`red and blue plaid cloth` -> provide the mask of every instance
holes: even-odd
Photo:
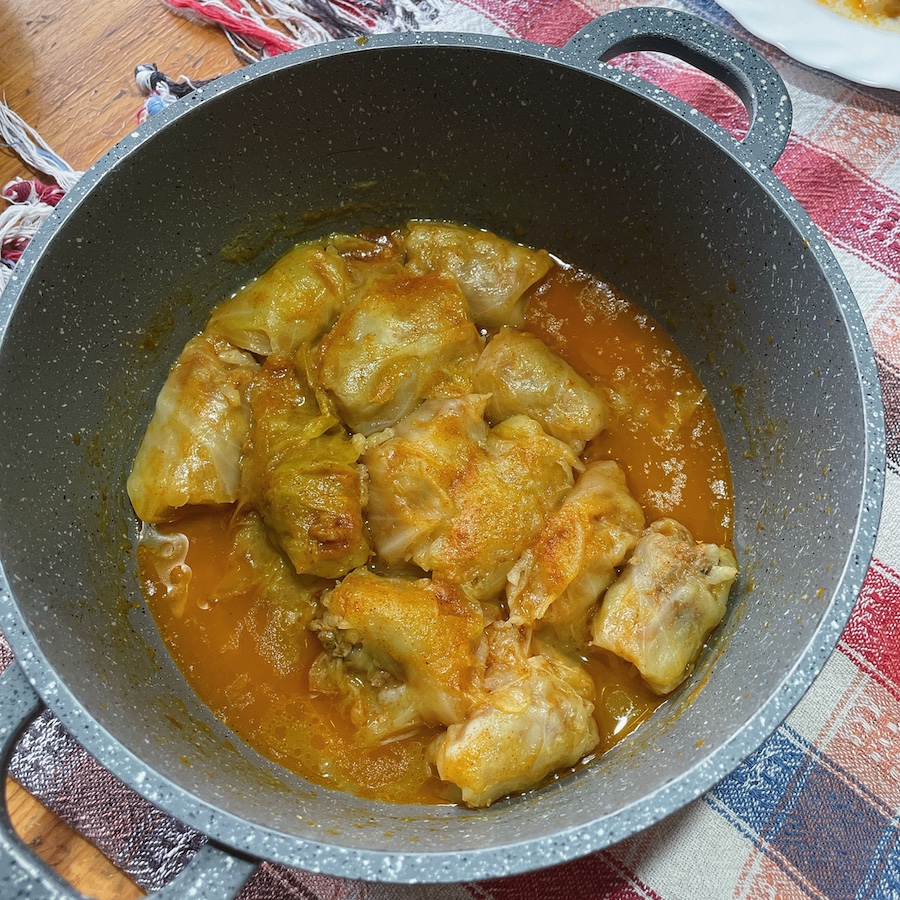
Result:
[[[328,900],[426,897],[430,900],[546,900],[588,897],[610,900],[723,900],[735,898],[810,898],[879,900],[900,899],[900,118],[900,93],[863,88],[802,65],[744,32],[728,14],[710,0],[665,3],[708,19],[748,40],[773,63],[787,83],[794,105],[794,133],[776,171],[828,239],[859,301],[875,346],[886,406],[888,464],[884,513],[874,559],[855,610],[834,654],[799,706],[760,749],[712,791],[658,825],[612,848],[552,869],[490,882],[422,887],[365,884],[303,873],[266,863],[240,893],[241,900]],[[11,775],[82,832],[149,892],[172,880],[204,838],[148,805],[95,763],[46,712],[22,739],[12,764]],[[631,3],[614,0],[445,0],[430,28],[500,33],[560,46],[593,17]],[[633,55],[624,64],[661,85],[739,134],[747,115],[729,90],[680,62],[653,55]],[[0,669],[11,656],[0,638]]]

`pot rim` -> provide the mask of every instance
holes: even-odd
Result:
[[[590,67],[566,50],[509,37],[447,32],[412,32],[329,42],[267,59],[223,76],[199,88],[133,130],[91,166],[59,204],[29,246],[0,298],[0,346],[37,263],[52,246],[57,230],[78,209],[108,172],[198,107],[255,80],[317,60],[351,54],[429,48],[454,48],[529,57],[588,74],[632,93],[679,118],[749,172],[806,241],[832,289],[850,339],[859,378],[866,429],[866,480],[853,538],[838,587],[805,652],[755,717],[704,759],[652,795],[590,823],[517,842],[471,851],[393,852],[356,848],[289,835],[248,821],[213,806],[150,768],[102,726],[59,678],[21,618],[0,559],[0,625],[29,681],[65,727],[111,772],[154,804],[229,848],[266,859],[334,876],[394,882],[459,882],[515,874],[568,861],[615,843],[657,822],[709,790],[761,745],[797,704],[834,649],[856,601],[874,549],[884,486],[885,452],[884,416],[874,354],[862,313],[829,246],[801,206],[777,177],[724,129],[668,93],[603,62]]]

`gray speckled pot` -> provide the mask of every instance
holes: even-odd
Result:
[[[769,169],[786,144],[791,109],[780,80],[752,50],[702,23],[662,9],[610,15],[586,28],[562,50],[491,37],[416,34],[326,45],[258,64],[195,92],[128,136],[82,179],[32,245],[2,299],[6,327],[0,354],[0,537],[4,575],[0,621],[20,661],[2,683],[7,745],[29,713],[45,702],[105,765],[144,795],[214,839],[185,877],[209,893],[233,891],[253,864],[217,848],[349,877],[403,882],[459,880],[504,875],[565,861],[629,836],[699,796],[759,746],[800,698],[834,646],[857,595],[873,548],[883,485],[883,421],[873,355],[859,310],[823,238]],[[374,804],[307,784],[245,748],[198,701],[163,650],[134,579],[134,523],[124,491],[126,473],[166,369],[213,304],[295,241],[333,229],[402,220],[411,215],[466,221],[546,248],[613,281],[665,324],[699,371],[719,412],[731,455],[737,500],[736,543],[743,570],[727,620],[691,685],[634,735],[572,777],[480,812]],[[637,46],[674,50],[731,83],[752,109],[753,128],[743,144],[664,93],[597,60]],[[2,896],[63,892],[7,834]],[[186,881],[172,895],[190,896]]]

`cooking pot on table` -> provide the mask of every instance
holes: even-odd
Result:
[[[233,895],[259,858],[352,878],[403,882],[468,880],[524,871],[574,858],[634,834],[702,794],[758,747],[797,702],[833,649],[859,591],[873,548],[883,488],[884,428],[873,354],[858,307],[822,236],[771,171],[790,132],[790,105],[782,81],[754,50],[697,19],[657,8],[604,15],[559,50],[495,36],[408,34],[326,44],[265,61],[197,91],[127,136],[81,179],[30,247],[3,297],[5,328],[0,355],[0,540],[4,576],[0,620],[18,659],[1,681],[6,758],[16,735],[44,704],[110,770],[150,800],[213,839],[164,895],[183,897],[191,884]],[[613,282],[667,327],[703,379],[723,425],[734,475],[736,552],[743,568],[725,620],[690,683],[635,733],[580,771],[540,790],[478,810],[385,805],[317,787],[267,761],[244,745],[201,704],[165,652],[135,579],[135,520],[125,494],[125,478],[167,369],[213,305],[300,239],[410,218],[435,217],[477,225],[550,251]],[[752,113],[749,134],[740,143],[677,99],[599,61],[632,49],[663,49],[709,70],[736,90]],[[69,896],[5,825],[2,896]]]

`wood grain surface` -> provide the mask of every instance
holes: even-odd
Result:
[[[112,2],[89,3],[81,0],[0,0],[0,92],[8,105],[41,134],[57,154],[78,170],[85,169],[134,127],[144,99],[132,76],[136,64],[152,62],[172,77],[211,78],[241,66],[221,32],[190,23],[178,17],[154,0],[116,0]],[[0,150],[0,184],[29,174],[16,157],[7,150]]]
[[[120,0],[91,3],[80,0],[0,0],[0,94],[6,104],[42,135],[53,150],[76,170],[85,170],[133,128],[145,100],[134,79],[134,66],[147,61],[172,77],[211,78],[241,66],[221,32],[181,20],[155,0]],[[101,900],[131,900],[145,893],[80,836],[7,777],[5,798],[14,824],[22,839],[80,891]],[[14,153],[0,145],[0,186],[17,177],[26,178],[41,174],[29,171]]]
[[[86,896],[104,900],[131,900],[145,896],[145,892],[115,866],[98,850],[85,840],[74,830],[24,790],[10,778],[6,779],[6,800],[11,818],[20,837],[36,854]]]

